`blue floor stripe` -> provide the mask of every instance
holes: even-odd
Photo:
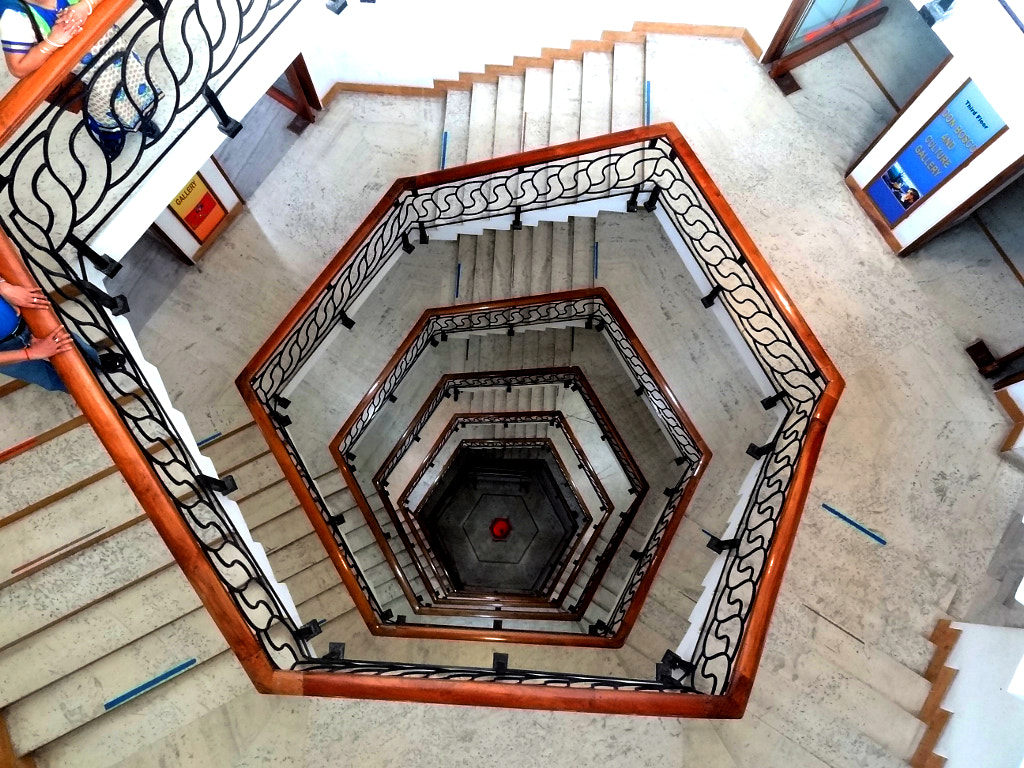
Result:
[[[104,706],[106,712],[142,694],[156,686],[187,670],[191,667],[197,664],[197,658],[192,658],[163,673],[127,692],[105,703]]]
[[[823,508],[838,518],[842,520],[884,546],[887,544],[886,540],[876,533],[840,512],[827,504],[822,504]]]
[[[197,442],[197,446],[201,447],[222,436],[222,432],[216,432],[211,435]]]

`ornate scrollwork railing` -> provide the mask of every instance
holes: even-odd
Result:
[[[636,210],[640,204],[657,214],[687,248],[681,256],[695,262],[779,397],[786,414],[739,523],[739,548],[728,552],[691,660],[694,671],[685,675],[682,684],[716,696],[728,695],[738,659],[755,659],[765,634],[764,605],[770,611],[785,562],[769,564],[768,553],[777,545],[788,550],[821,435],[843,383],[684,141],[672,126],[659,126],[579,143],[578,149],[558,148],[402,180],[380,204],[245,373],[255,401],[269,408],[270,399],[299,374],[320,343],[339,323],[351,323],[347,313],[391,260],[436,228],[456,229],[470,222],[497,218],[516,222],[544,217],[543,209],[602,200],[611,209]],[[583,318],[608,328],[613,345],[621,349],[623,339],[601,307],[585,299],[575,307],[564,304],[547,316],[531,317],[509,310],[481,320],[486,324],[523,325]],[[630,611],[629,602],[642,588],[642,578],[663,556],[656,546],[672,533],[677,522],[663,516],[658,520],[613,613],[612,626],[621,626]],[[452,314],[433,324],[418,346],[442,335],[473,330],[473,318]],[[660,383],[626,361],[659,417],[675,405],[662,399]],[[699,460],[681,434],[668,430],[688,473],[696,470]],[[408,371],[399,366],[375,393],[370,409],[380,408],[381,393],[393,388]],[[684,481],[669,494],[668,506],[678,503],[688,491]],[[818,419],[811,456],[804,451],[813,419]],[[755,638],[748,638],[749,622],[759,604]],[[781,545],[775,541],[778,529],[787,531]],[[410,361],[423,350],[410,348]],[[829,402],[822,406],[826,388],[830,388]],[[749,686],[735,694],[745,699]]]
[[[300,0],[149,0],[128,14],[99,43],[75,77],[87,88],[81,114],[58,103],[43,105],[4,148],[0,158],[0,214],[19,245],[45,252],[61,252],[74,248],[74,241],[88,241],[111,217],[188,130],[211,109],[226,133],[234,129],[219,104],[219,94],[297,6]],[[104,115],[114,102],[118,130],[103,135],[121,134],[121,149],[102,148],[93,120],[112,122]],[[114,101],[114,93],[124,94]]]
[[[238,513],[204,480],[198,452],[178,428],[167,397],[151,385],[124,332],[128,327],[114,317],[128,310],[124,297],[111,297],[95,286],[100,277],[92,264],[112,265],[91,251],[84,241],[101,227],[186,131],[209,108],[203,91],[215,95],[223,88],[297,4],[298,0],[262,0],[228,3],[205,0],[170,0],[162,5],[155,1],[128,14],[78,76],[86,83],[104,66],[124,87],[129,81],[128,64],[138,52],[143,73],[142,82],[162,93],[152,113],[145,115],[155,130],[131,134],[117,159],[108,159],[89,134],[82,115],[53,104],[39,108],[0,153],[0,225],[21,256],[21,263],[7,268],[26,268],[33,279],[55,298],[54,311],[65,326],[98,347],[125,359],[121,373],[94,373],[130,438],[148,461],[160,485],[191,532],[217,582],[226,591],[243,622],[272,662],[285,669],[310,656],[311,649],[260,559],[252,553],[252,541],[238,524]],[[110,67],[117,51],[125,52],[120,69]],[[128,93],[126,110],[139,107]]]

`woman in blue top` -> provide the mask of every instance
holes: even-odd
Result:
[[[101,357],[89,343],[79,337],[73,337],[61,327],[41,339],[33,337],[20,312],[24,309],[40,309],[47,306],[47,299],[40,289],[24,287],[7,282],[0,278],[0,373],[24,381],[36,384],[52,391],[68,391],[48,358],[58,353],[68,351],[75,343],[92,367],[109,373],[123,370],[124,358],[116,353],[107,353]]]
[[[139,56],[121,50],[114,52],[98,66],[90,70],[85,115],[87,129],[109,160],[113,161],[123,149],[128,131],[138,131],[148,136],[157,136],[158,130],[150,119],[156,108],[158,93],[149,83]],[[77,34],[92,11],[95,0],[0,0],[0,41],[9,71],[18,78],[25,77],[38,69],[53,53],[68,42]],[[88,64],[96,54],[116,36],[118,30],[115,24],[82,59],[81,65]]]

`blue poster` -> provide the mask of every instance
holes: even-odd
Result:
[[[973,82],[969,81],[942,110],[906,147],[880,177],[868,186],[867,193],[891,226],[906,214],[908,210],[940,185],[1000,131],[1005,124],[984,97]]]

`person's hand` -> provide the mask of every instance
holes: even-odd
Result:
[[[30,288],[7,282],[0,284],[0,295],[11,305],[19,308],[30,309],[40,309],[47,306],[48,299],[39,288]]]
[[[65,11],[59,15],[50,32],[46,37],[48,40],[57,45],[62,46],[71,40],[82,28],[82,22],[77,19],[77,16],[68,16]]]
[[[75,345],[69,334],[65,329],[59,328],[42,338],[34,338],[28,348],[29,359],[36,360],[47,359],[56,354],[70,350]]]
[[[58,14],[58,20],[64,19],[70,24],[77,24],[79,30],[83,25],[90,14],[89,5],[83,0],[81,2],[67,7]]]

